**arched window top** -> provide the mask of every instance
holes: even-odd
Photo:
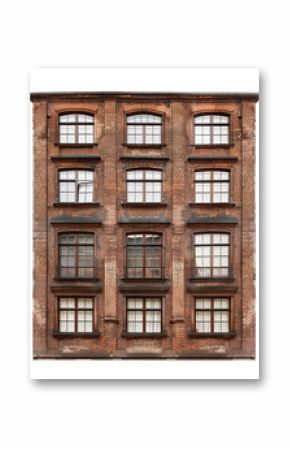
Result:
[[[128,169],[127,172],[127,180],[161,180],[162,178],[162,171],[159,169]]]
[[[162,123],[162,119],[160,115],[155,114],[139,113],[135,114],[135,113],[127,116],[127,123],[130,124],[160,124]]]
[[[93,115],[92,114],[82,113],[76,113],[71,112],[67,113],[63,113],[59,115],[59,122],[62,123],[76,124],[76,123],[80,124],[93,123],[94,119]]]
[[[216,125],[223,124],[229,124],[229,116],[226,114],[217,114],[213,113],[215,114],[201,114],[195,115],[194,120],[195,124],[205,125],[214,124],[218,124]]]

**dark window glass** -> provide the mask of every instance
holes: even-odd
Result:
[[[95,277],[94,252],[94,236],[91,234],[61,234],[59,237],[59,276],[62,278],[90,278]]]
[[[162,278],[162,253],[161,234],[131,234],[127,236],[127,265],[126,269],[127,277],[132,278]]]

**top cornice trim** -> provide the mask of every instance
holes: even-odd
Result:
[[[206,101],[235,101],[240,100],[257,102],[259,98],[259,93],[187,93],[165,92],[31,92],[30,97],[31,101],[55,99],[55,100],[62,99],[72,100],[85,99],[93,100],[102,99],[110,99],[131,100],[141,99],[164,100],[183,100]]]

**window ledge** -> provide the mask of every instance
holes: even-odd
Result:
[[[121,205],[122,207],[127,208],[133,207],[136,208],[154,208],[163,207],[167,207],[168,203],[166,202],[153,203],[151,202],[144,203],[126,202],[122,202]]]
[[[134,283],[135,282],[155,283],[155,282],[159,283],[160,282],[164,282],[168,281],[168,279],[167,277],[155,278],[157,277],[148,278],[144,278],[140,277],[140,278],[135,277],[133,278],[128,277],[124,277],[120,279],[124,282]]]
[[[100,332],[97,331],[93,332],[88,332],[72,333],[68,333],[56,331],[53,331],[53,337],[58,338],[96,338],[100,336]]]
[[[229,207],[234,207],[236,206],[235,203],[231,202],[227,203],[200,203],[190,202],[189,205],[189,207],[197,208],[201,207],[203,208],[210,207],[208,208],[216,207],[220,207],[224,208]]]
[[[165,147],[168,145],[164,143],[158,144],[135,144],[123,143],[122,146],[129,148],[148,148],[160,148]]]
[[[189,278],[190,281],[195,282],[231,282],[235,281],[235,278],[233,277],[195,277],[194,278],[193,276]]]
[[[188,333],[188,337],[195,338],[222,338],[226,339],[233,338],[236,336],[236,332],[222,333],[197,333],[192,331]]]
[[[87,154],[64,154],[60,155],[57,155],[51,156],[51,160],[60,162],[63,161],[67,161],[71,162],[72,161],[91,162],[97,162],[101,161],[101,156],[94,154],[89,155]]]
[[[194,156],[188,156],[187,160],[190,162],[205,162],[220,161],[235,162],[239,159],[238,158],[237,156],[227,155],[218,155],[216,154],[208,155],[209,154],[201,156],[202,155]]]
[[[68,148],[80,148],[84,147],[89,148],[97,147],[98,145],[98,143],[66,143],[54,142],[54,145],[63,148],[67,147]]]
[[[223,148],[228,149],[234,146],[234,143],[231,143],[227,144],[193,144],[189,145],[191,146],[198,149],[200,148],[203,149],[212,149],[216,148],[223,149]]]
[[[54,202],[53,205],[55,207],[93,207],[99,207],[100,205],[100,203],[98,202],[91,202],[81,203],[63,202]]]
[[[54,277],[54,281],[59,282],[64,282],[62,281],[69,282],[96,282],[100,281],[100,279],[96,277],[88,278],[81,277],[67,278],[69,277],[64,278],[58,277]]]
[[[124,331],[122,331],[121,336],[127,338],[162,338],[167,337],[167,333],[166,332],[154,333],[135,333]]]

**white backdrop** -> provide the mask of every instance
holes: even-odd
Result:
[[[259,92],[259,73],[257,69],[184,69],[154,68],[116,69],[104,68],[102,69],[32,69],[30,75],[30,92],[90,91],[124,91],[209,92]],[[82,360],[74,361],[32,361],[30,373],[33,379],[257,379],[259,375],[259,359],[257,355],[256,360],[232,360],[212,361],[208,360],[164,361],[149,361],[131,360],[124,363],[120,360],[109,361],[99,360],[95,362]],[[257,312],[257,332],[258,330],[258,316]]]
[[[288,46],[289,36],[287,1],[278,0],[274,3],[245,0],[240,4],[231,0],[199,2],[185,0],[161,2],[150,0],[142,3],[130,0],[98,2],[93,0],[40,2],[35,0],[24,2],[12,0],[1,5],[1,94],[2,165],[1,256],[2,301],[1,314],[1,405],[3,409],[1,446],[39,448],[63,447],[116,446],[129,448],[168,447],[195,445],[205,448],[230,448],[234,444],[237,449],[270,445],[285,447],[288,441],[288,410],[289,388],[288,336],[289,296],[286,284],[288,276],[289,228],[287,200],[288,184],[289,144],[285,134],[288,130],[289,68]],[[261,72],[260,83],[260,166],[261,202],[260,235],[261,261],[260,266],[261,292],[260,334],[261,346],[261,381],[112,382],[82,381],[30,381],[28,375],[28,326],[29,232],[30,220],[28,204],[29,193],[29,129],[28,70],[38,67],[98,67],[112,67],[234,67],[259,68]]]

